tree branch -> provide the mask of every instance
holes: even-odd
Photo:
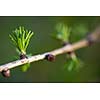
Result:
[[[46,58],[46,55],[50,54],[54,56],[55,56],[66,53],[71,52],[84,47],[88,46],[93,43],[94,43],[100,39],[100,27],[98,27],[93,33],[89,35],[84,39],[80,41],[70,45],[66,45],[61,48],[48,52],[41,54],[35,55],[31,57],[19,60],[14,61],[0,66],[0,72],[1,72],[6,68],[10,69],[18,66],[21,65],[28,63],[34,62],[37,61],[42,60]]]

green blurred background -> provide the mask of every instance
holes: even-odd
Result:
[[[70,17],[72,16],[64,17],[66,16],[59,17],[61,16],[51,17],[47,16],[43,17],[44,16],[40,17],[27,17],[29,16],[23,17],[19,16],[13,17],[2,17],[4,16],[0,17],[0,63],[1,65],[14,60],[17,54],[14,47],[11,42],[8,35],[9,34],[17,27],[19,26],[23,26],[28,29],[29,29],[36,33],[35,34],[32,38],[29,46],[27,51],[28,53],[32,53],[33,55],[46,52],[61,47],[61,43],[55,39],[51,37],[51,33],[52,35],[55,31],[55,25],[60,22],[63,22],[71,26],[77,26],[77,24],[83,24],[87,27],[89,32],[90,32],[95,29],[95,27],[99,25],[100,21],[100,17]],[[11,70],[11,77],[9,78],[4,78],[0,73],[0,82],[33,82],[31,83],[38,82],[66,82],[100,82],[100,43],[97,43],[89,47],[83,48],[79,50],[76,51],[76,53],[80,59],[84,62],[84,66],[77,71],[72,71],[70,72],[66,69],[64,69],[64,64],[67,63],[65,55],[60,55],[56,57],[56,61],[54,62],[49,62],[45,60],[31,63],[31,65],[30,69],[26,72],[22,72],[20,67],[15,68]],[[75,34],[74,33],[71,37],[74,42],[76,41],[75,39],[77,38],[77,34],[81,34],[79,33]]]

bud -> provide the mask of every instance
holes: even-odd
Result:
[[[20,54],[20,59],[24,59],[28,57],[24,54]]]
[[[62,46],[70,45],[70,43],[68,42],[63,42]]]
[[[50,61],[54,61],[55,60],[55,56],[51,54],[47,54],[45,57],[46,60]]]
[[[87,38],[88,44],[90,45],[94,43],[94,40],[91,35],[88,35]]]
[[[1,72],[4,77],[10,77],[10,71],[7,67],[3,69],[2,72]]]

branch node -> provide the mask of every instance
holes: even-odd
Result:
[[[72,44],[68,42],[64,42],[64,46],[68,46],[66,45],[72,46]],[[71,55],[74,51],[68,51],[67,54]]]
[[[20,59],[23,59],[28,58],[25,54],[20,54]]]
[[[45,57],[45,59],[52,62],[53,61],[55,61],[55,56],[51,54],[47,54]]]
[[[90,46],[95,42],[91,35],[88,35],[86,39],[88,42],[89,47]]]
[[[62,46],[65,46],[71,44],[68,42],[63,42]]]
[[[3,72],[1,72],[3,76],[8,78],[9,76],[10,78],[10,70],[6,67],[1,71]]]

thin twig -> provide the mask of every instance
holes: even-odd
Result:
[[[5,69],[3,68],[7,68],[10,69],[24,64],[33,62],[45,59],[46,55],[50,54],[55,56],[66,53],[71,52],[76,50],[90,45],[90,44],[95,42],[99,40],[100,38],[100,27],[98,28],[91,34],[84,39],[71,45],[66,45],[61,48],[48,52],[41,54],[35,55],[31,57],[19,60],[14,61],[0,66],[0,72],[1,72]]]

